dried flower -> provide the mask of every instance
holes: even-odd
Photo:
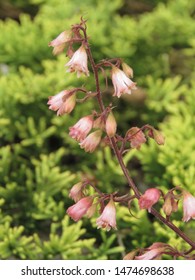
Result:
[[[67,71],[68,72],[77,72],[77,77],[80,77],[82,73],[86,75],[87,76],[89,76],[89,72],[87,64],[87,54],[84,46],[82,45],[73,55],[69,62],[66,65],[64,65],[69,67]]]
[[[70,199],[71,198],[76,202],[77,202],[82,198],[84,197],[83,191],[82,190],[83,184],[84,183],[80,182],[76,184],[71,188],[69,195]]]
[[[112,78],[112,82],[114,87],[114,92],[113,96],[117,96],[119,99],[121,95],[126,93],[127,94],[131,94],[131,90],[134,89],[136,89],[136,83],[135,83],[129,79],[123,71],[118,68],[114,66],[113,65],[111,74]]]
[[[185,191],[183,191],[183,221],[186,222],[190,220],[191,218],[194,219],[195,219],[195,197],[190,194],[189,192]]]
[[[80,144],[81,148],[84,148],[85,151],[88,152],[92,153],[96,148],[99,144],[101,140],[102,131],[101,130],[97,130],[93,132],[88,135]]]
[[[69,31],[64,31],[58,35],[55,39],[48,43],[50,44],[47,45],[54,47],[53,52],[54,55],[56,55],[62,52],[64,49],[67,43],[70,41],[71,37],[71,32]]]
[[[156,203],[157,203],[160,198],[161,193],[160,190],[159,190],[155,188],[150,188],[146,190],[144,194],[140,197],[138,203],[139,201],[139,205],[140,209],[147,209],[149,213],[150,211],[151,213],[151,207]]]
[[[112,228],[117,229],[116,224],[116,209],[115,204],[113,200],[114,199],[110,199],[109,203],[106,205],[100,217],[97,219],[96,223],[99,229],[100,228],[106,228],[107,232],[108,231]]]
[[[79,220],[86,214],[88,210],[91,206],[93,202],[93,198],[92,196],[88,196],[79,200],[78,202],[67,209],[67,213],[74,221],[78,221]]]
[[[76,104],[76,97],[75,93],[71,90],[64,90],[54,96],[50,96],[47,104],[50,105],[49,108],[50,109],[54,111],[57,111],[57,115],[69,114],[74,108]]]
[[[106,126],[105,126],[107,134],[109,137],[113,137],[116,133],[117,125],[115,118],[112,112],[110,112],[106,120]]]
[[[131,144],[131,148],[133,148],[140,149],[141,145],[146,142],[146,138],[143,132],[137,127],[133,127],[127,131],[127,138],[130,142]]]
[[[70,131],[69,134],[72,138],[80,142],[81,141],[85,139],[88,133],[89,133],[93,126],[93,119],[92,115],[90,115],[85,117],[84,117],[79,120],[74,126],[69,128]]]

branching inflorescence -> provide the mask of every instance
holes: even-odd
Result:
[[[162,134],[152,126],[147,124],[140,128],[136,127],[129,128],[124,137],[117,134],[117,123],[113,113],[113,105],[105,106],[99,81],[99,75],[103,74],[107,82],[107,78],[105,69],[109,69],[109,75],[112,81],[114,91],[113,96],[119,98],[124,94],[131,94],[132,90],[136,90],[136,83],[131,80],[133,76],[133,69],[119,58],[103,60],[96,64],[93,58],[88,39],[86,21],[81,18],[80,24],[73,25],[71,29],[63,32],[48,45],[53,47],[53,54],[56,55],[62,52],[66,49],[66,54],[70,59],[66,66],[68,72],[76,72],[78,78],[82,75],[89,76],[88,61],[93,72],[96,90],[93,92],[89,91],[82,87],[64,90],[53,96],[49,97],[48,105],[51,110],[57,111],[57,115],[68,114],[72,112],[77,103],[85,102],[88,98],[92,98],[96,99],[99,105],[99,112],[95,111],[83,117],[73,126],[69,128],[69,135],[78,142],[81,148],[90,153],[94,152],[102,141],[111,147],[126,178],[132,193],[121,196],[116,192],[110,194],[101,192],[94,183],[87,179],[74,185],[71,189],[69,195],[76,203],[67,209],[67,214],[75,221],[80,220],[83,216],[92,217],[98,209],[100,214],[96,222],[98,228],[105,228],[106,230],[117,229],[116,220],[116,210],[115,203],[126,203],[129,208],[132,201],[137,198],[140,209],[145,209],[167,226],[190,245],[188,252],[180,252],[168,244],[157,242],[145,249],[136,249],[125,256],[125,259],[136,259],[141,260],[161,258],[162,254],[168,254],[174,258],[178,257],[182,257],[186,259],[194,259],[195,243],[183,232],[171,222],[171,213],[178,211],[178,203],[181,199],[183,203],[183,221],[186,222],[195,218],[195,198],[190,193],[178,186],[170,190],[165,195],[159,188],[148,188],[143,195],[141,193],[132,179],[123,161],[123,155],[131,148],[139,149],[147,140],[148,137],[154,139],[158,145],[164,145],[164,138]],[[163,201],[163,216],[153,207],[161,198]],[[86,96],[82,99],[77,99],[77,92],[81,92]],[[90,186],[94,191],[94,195],[88,195],[87,190]],[[80,47],[75,51],[73,47],[75,43],[80,44]]]

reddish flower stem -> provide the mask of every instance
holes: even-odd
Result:
[[[91,52],[90,45],[89,47],[86,31],[86,29],[82,28],[81,28],[83,32],[86,46],[87,48],[87,53],[90,61],[94,76],[95,80],[97,95],[97,99],[99,104],[100,110],[103,113],[105,111],[105,107],[102,99],[99,80],[98,72],[98,68],[96,65]],[[118,147],[115,141],[115,137],[109,137],[110,142],[119,164],[126,178],[129,185],[133,190],[137,199],[139,199],[141,195],[138,189],[130,175],[125,165],[122,157]],[[164,224],[174,231],[174,232],[184,240],[191,246],[194,251],[195,249],[195,242],[194,242],[183,232],[170,221],[165,218],[157,211],[153,208],[152,207],[151,212],[158,220],[159,220]]]

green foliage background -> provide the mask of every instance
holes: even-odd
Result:
[[[118,190],[122,193],[128,192],[128,186],[109,148],[102,147],[92,154],[86,154],[68,135],[68,127],[74,124],[80,117],[90,113],[95,106],[92,100],[78,105],[70,116],[57,117],[55,113],[49,110],[47,104],[48,96],[53,95],[64,89],[85,84],[88,89],[94,90],[92,75],[89,79],[82,78],[78,80],[74,74],[65,73],[64,65],[67,60],[64,54],[54,57],[48,43],[62,31],[69,28],[71,24],[79,22],[81,15],[88,19],[88,32],[94,57],[97,61],[104,58],[121,57],[134,68],[135,80],[138,84],[138,91],[133,95],[119,99],[114,98],[113,103],[118,106],[115,113],[119,126],[119,131],[122,135],[128,128],[148,123],[162,130],[166,138],[166,144],[162,147],[157,146],[151,140],[138,151],[133,150],[126,154],[124,159],[141,190],[150,187],[158,187],[165,191],[179,184],[195,195],[195,63],[195,19],[195,2],[191,0],[143,0],[139,1],[69,0],[22,0],[12,1],[2,1],[2,19],[0,23],[0,238],[0,259],[122,259],[124,254],[138,247],[146,247],[157,241],[164,242],[183,250],[188,246],[172,232],[135,205],[132,211],[135,217],[131,215],[126,207],[117,205],[117,219],[118,231],[107,232],[96,229],[95,217],[74,223],[66,214],[66,209],[73,203],[68,197],[69,189],[84,176],[96,178],[99,188],[105,192]],[[195,225],[193,221],[184,225],[181,221],[182,215],[181,204],[180,211],[172,217],[176,224],[195,241]],[[106,102],[110,102],[112,93],[108,91],[104,93]]]

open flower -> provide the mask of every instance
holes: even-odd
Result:
[[[135,260],[151,260],[161,257],[161,256],[169,246],[169,245],[159,242],[155,242],[157,243],[152,243],[154,244],[150,246],[145,253],[139,256],[135,257]]]
[[[99,229],[100,228],[106,228],[107,232],[108,231],[112,228],[117,229],[116,226],[116,209],[115,204],[113,200],[114,199],[110,199],[109,203],[106,205],[101,215],[97,220],[96,223]]]
[[[96,148],[99,144],[101,140],[102,131],[101,130],[97,130],[93,132],[88,135],[80,144],[81,148],[84,148],[85,151],[88,152],[92,153]]]
[[[50,109],[54,111],[57,111],[57,115],[69,114],[74,108],[76,104],[76,97],[74,92],[69,90],[64,90],[54,96],[50,96],[47,104],[50,105],[49,108]]]
[[[70,41],[71,37],[71,32],[69,31],[64,31],[58,35],[55,39],[48,43],[50,44],[47,45],[54,47],[53,52],[54,55],[56,55],[62,52],[64,49],[67,43]]]
[[[69,62],[66,65],[64,65],[69,67],[67,71],[68,72],[77,72],[77,77],[80,77],[82,73],[86,75],[87,76],[89,76],[89,72],[87,64],[87,54],[84,46],[82,45],[73,55]]]
[[[112,82],[114,87],[114,92],[113,96],[117,96],[118,98],[123,94],[131,94],[131,90],[134,89],[136,89],[136,83],[135,83],[129,78],[126,75],[123,71],[118,68],[114,66],[113,65],[111,74],[112,78]]]
[[[81,141],[85,139],[88,133],[89,133],[93,126],[93,118],[90,114],[89,116],[84,117],[79,120],[74,126],[69,128],[70,131],[69,134],[72,138],[80,142]]]
[[[130,141],[131,145],[131,149],[132,148],[140,149],[141,145],[145,143],[146,142],[146,138],[143,132],[137,127],[132,127],[132,128],[128,130],[127,135],[127,140]]]
[[[78,202],[67,209],[67,213],[74,221],[78,221],[79,220],[86,214],[88,210],[91,206],[93,202],[93,198],[92,196],[88,196],[79,200]]]
[[[147,209],[149,213],[151,211],[151,207],[156,203],[157,203],[160,198],[161,193],[158,189],[154,188],[150,188],[146,190],[144,194],[140,197],[138,202],[139,204],[140,209]]]
[[[183,221],[186,222],[190,220],[191,218],[194,219],[195,219],[195,197],[190,194],[189,192],[185,191],[183,191]]]

